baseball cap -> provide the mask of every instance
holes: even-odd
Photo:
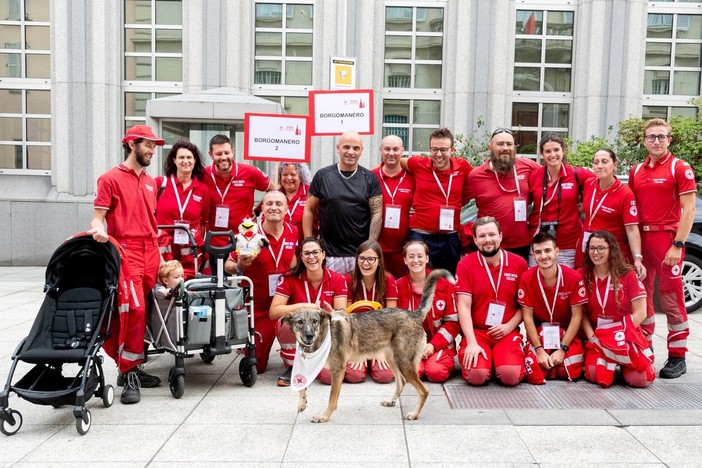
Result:
[[[140,139],[145,139],[153,141],[160,146],[164,145],[165,141],[159,138],[155,135],[150,127],[146,125],[135,125],[127,130],[122,140],[122,144],[135,140]]]

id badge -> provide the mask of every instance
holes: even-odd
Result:
[[[548,350],[553,350],[560,349],[561,344],[560,339],[560,327],[556,324],[550,323],[552,324],[545,324],[542,326],[543,344],[544,348]]]
[[[493,300],[489,304],[488,312],[486,320],[486,325],[493,326],[502,324],[506,307],[506,303]]]
[[[254,254],[254,247],[247,244],[246,246],[241,247],[238,253],[238,255],[244,257],[253,256]]]
[[[222,228],[228,228],[229,222],[229,205],[219,205],[216,207],[215,220],[215,226]]]
[[[269,296],[271,297],[275,295],[275,293],[279,280],[279,278],[283,275],[279,274],[269,274],[268,277],[268,288]]]
[[[441,207],[440,212],[439,229],[445,231],[454,231],[454,217],[455,209],[452,207]]]
[[[514,198],[514,222],[527,222],[527,201],[522,198]]]
[[[384,228],[395,229],[399,229],[400,225],[401,207],[398,205],[386,205],[385,212]]]
[[[599,328],[603,326],[612,323],[614,320],[612,318],[606,317],[598,317],[597,320],[597,328]]]
[[[174,229],[174,243],[178,245],[189,245],[189,238],[186,230],[180,229]],[[183,227],[187,230],[189,227],[189,222],[182,220],[175,220],[174,225]]]
[[[581,247],[583,253],[587,252],[586,251],[586,246],[590,236],[591,236],[592,233],[589,231],[583,231],[583,239]]]

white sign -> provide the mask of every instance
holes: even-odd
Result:
[[[310,133],[308,128],[309,116],[270,114],[245,113],[244,160],[264,160],[308,163],[310,159]]]
[[[355,81],[356,58],[331,57],[330,62],[330,89],[334,90],[341,89],[351,89],[355,88]]]
[[[339,135],[348,131],[355,131],[361,134],[373,134],[374,107],[373,102],[373,89],[360,90],[309,91],[310,113],[312,120],[312,135]]]

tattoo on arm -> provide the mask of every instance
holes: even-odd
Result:
[[[371,218],[369,234],[369,239],[376,240],[378,239],[381,231],[382,225],[382,195],[369,198],[369,205],[371,214]]]

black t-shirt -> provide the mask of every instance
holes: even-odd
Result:
[[[335,164],[318,170],[312,180],[309,193],[319,199],[320,238],[328,256],[353,256],[358,246],[369,237],[370,218],[369,198],[382,196],[380,184],[374,173],[360,165],[355,173],[339,173],[338,166]]]

